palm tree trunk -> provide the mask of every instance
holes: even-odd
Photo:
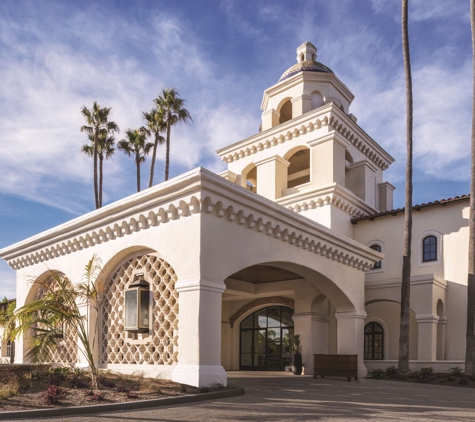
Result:
[[[170,117],[172,116],[168,116],[167,119],[167,128],[166,149],[166,156],[165,177],[165,181],[167,181],[169,177],[169,172],[170,152],[170,140],[171,124]]]
[[[140,192],[141,188],[140,187],[140,158],[138,154],[136,154],[136,158],[137,174],[137,192]]]
[[[103,183],[103,156],[101,155],[99,155],[99,207],[102,207],[102,201]]]
[[[159,137],[159,133],[157,132],[155,132],[155,140],[152,157],[151,165],[150,170],[150,174],[149,187],[152,187],[153,183],[154,173],[155,162],[156,158],[156,154],[158,145]]]
[[[467,316],[466,346],[465,367],[465,374],[471,376],[475,376],[475,0],[470,0],[470,13],[472,40],[473,64],[473,86],[472,111],[471,157],[471,175],[470,198],[469,229],[469,256],[468,265]]]
[[[98,171],[97,167],[98,155],[97,151],[98,143],[98,130],[99,130],[96,126],[94,134],[94,185],[95,201],[96,209],[100,208],[99,198],[98,191]]]
[[[412,139],[413,117],[412,84],[409,43],[408,24],[408,0],[402,0],[402,42],[406,87],[406,131],[407,147],[406,170],[405,205],[404,235],[403,258],[401,293],[400,332],[399,345],[399,355],[398,368],[399,372],[404,373],[409,372],[409,332],[410,298],[411,258],[412,224],[412,162],[413,144]]]

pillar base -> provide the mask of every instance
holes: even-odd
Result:
[[[227,386],[227,376],[223,366],[201,365],[177,365],[172,374],[172,381],[196,387],[208,387]]]
[[[366,378],[368,373],[368,371],[365,365],[359,366],[361,365],[359,365],[357,373],[358,373],[358,378]]]

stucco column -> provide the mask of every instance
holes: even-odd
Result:
[[[445,337],[446,333],[447,317],[439,317],[439,319],[437,327],[437,357],[436,355],[437,360],[445,360]]]
[[[255,163],[257,167],[257,193],[269,199],[274,200],[280,198],[282,195],[282,191],[287,188],[288,167],[290,163],[278,155],[273,156]]]
[[[416,320],[418,324],[418,360],[427,361],[432,361],[436,360],[437,354],[437,327],[439,319],[438,315],[428,314],[416,314]]]
[[[219,385],[227,386],[227,379],[225,371],[221,364],[221,329],[222,295],[226,287],[223,281],[214,280],[204,277],[188,280],[179,280],[176,285],[176,289],[179,295],[179,326],[178,343],[179,347],[178,364],[173,371],[172,380],[181,383],[198,387],[209,387]]]
[[[279,124],[280,113],[273,109],[269,109],[271,110],[264,111],[262,114],[262,131],[264,131],[269,129]]]
[[[317,313],[311,312],[299,312],[293,314],[294,328],[294,333],[300,335],[302,346],[302,357],[306,375],[313,374],[313,354],[322,353],[328,353],[329,322],[328,318],[323,317]]]
[[[336,183],[341,186],[345,186],[345,150],[349,145],[348,141],[336,132],[330,132],[327,136],[308,143],[311,148],[311,179],[312,187],[317,188],[330,185]]]
[[[337,320],[337,354],[358,354],[358,377],[365,377],[367,374],[367,370],[364,364],[364,323],[367,315],[364,310],[357,311],[337,312],[336,311],[335,316]]]
[[[20,336],[14,340],[15,353],[14,354],[14,362],[12,363],[19,364],[24,363],[23,360],[24,360],[24,356],[23,352],[24,348],[24,342],[27,341],[24,337],[25,336]],[[2,357],[3,355],[3,346],[2,348]],[[5,348],[6,346],[6,341],[5,343]]]
[[[311,95],[307,95],[303,94],[302,96],[296,97],[291,100],[292,106],[292,117],[294,118],[302,115],[310,111],[311,111]]]

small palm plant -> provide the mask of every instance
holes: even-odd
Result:
[[[296,334],[293,337],[293,346],[292,346],[294,355],[295,354],[301,354],[302,352],[302,347],[300,337],[300,335]]]
[[[91,333],[89,317],[90,310],[95,309],[97,313],[104,302],[106,289],[105,279],[100,260],[95,254],[86,265],[83,278],[79,284],[72,284],[69,279],[53,271],[49,271],[54,283],[43,283],[36,281],[41,285],[43,293],[39,298],[23,306],[15,311],[9,323],[10,338],[13,340],[32,331],[36,334],[29,339],[29,347],[25,357],[28,362],[41,363],[53,362],[56,352],[66,338],[76,344],[88,363],[91,377],[91,387],[97,390],[97,382],[98,370],[94,357],[94,352],[98,330],[98,318]],[[86,314],[82,311],[86,306]]]
[[[302,361],[302,347],[300,337],[300,335],[296,334],[293,335],[292,349],[293,353],[292,360],[292,371],[294,375],[301,375],[303,366]]]
[[[154,143],[146,142],[147,136],[147,132],[143,130],[139,129],[133,130],[129,129],[125,132],[126,134],[126,138],[118,142],[118,148],[124,152],[128,156],[134,155],[135,159],[137,175],[137,192],[140,192],[140,165],[145,161],[145,157],[150,151],[154,147]]]
[[[185,123],[192,120],[191,116],[188,110],[184,108],[185,100],[179,97],[177,90],[173,89],[164,89],[161,94],[154,101],[161,113],[163,113],[165,124],[166,122],[166,154],[165,177],[165,182],[169,177],[170,155],[170,143],[171,127],[180,122],[184,122]]]

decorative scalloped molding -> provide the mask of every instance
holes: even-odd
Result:
[[[265,216],[260,217],[251,213],[247,214],[242,208],[238,209],[231,205],[227,206],[220,201],[214,203],[211,197],[207,196],[200,200],[195,195],[186,200],[182,199],[153,211],[142,213],[115,223],[110,223],[104,227],[74,236],[70,239],[41,249],[33,253],[26,254],[16,259],[11,259],[7,262],[12,268],[17,269],[23,268],[80,250],[130,234],[198,213],[203,212],[222,218],[283,241],[295,246],[352,267],[362,271],[367,271],[374,265],[373,261],[356,256],[334,245],[329,245],[322,239],[317,236],[307,235],[289,225],[279,224],[272,221]]]
[[[326,126],[330,126],[356,148],[362,153],[378,167],[383,170],[387,169],[391,163],[373,148],[353,130],[349,128],[347,124],[340,119],[330,110],[331,116],[318,117],[311,118],[306,122],[296,122],[294,127],[291,126],[285,129],[279,134],[274,134],[263,140],[256,141],[251,145],[247,145],[239,149],[234,152],[221,157],[224,162],[228,164],[232,162],[261,151],[291,140],[305,134],[316,130]]]
[[[328,195],[320,197],[316,199],[308,199],[292,205],[287,206],[287,208],[295,212],[300,213],[304,211],[321,207],[332,204],[346,213],[355,218],[365,215],[365,212],[361,210],[361,209],[335,194],[328,194]]]

